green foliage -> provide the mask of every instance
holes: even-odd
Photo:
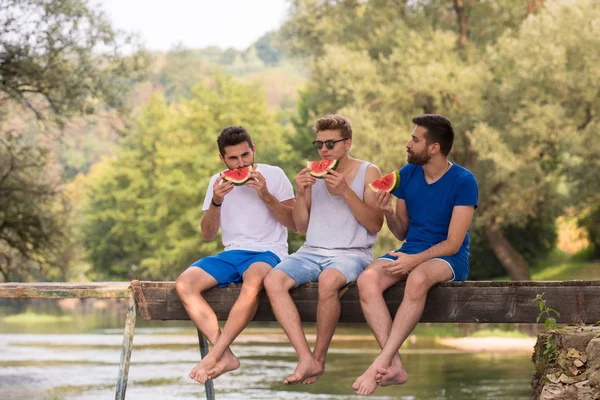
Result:
[[[545,329],[554,329],[556,326],[556,317],[560,317],[560,313],[547,305],[546,301],[543,297],[545,293],[537,294],[533,302],[537,302],[539,307],[539,314],[536,319],[536,322],[539,322],[544,317],[544,325]],[[553,313],[555,316],[554,318]]]
[[[281,47],[277,32],[272,31],[265,34],[256,41],[253,45],[257,52],[258,56],[266,66],[276,66],[286,57]]]
[[[131,38],[113,29],[103,13],[82,0],[48,2],[36,0],[0,0],[0,26],[3,33],[0,37],[2,79],[0,83],[0,102],[12,99],[22,103],[41,117],[47,114],[46,109],[55,115],[63,116],[74,113],[87,113],[95,111],[102,104],[99,100],[112,107],[123,107],[124,96],[132,82],[132,75],[139,71],[146,59],[141,53],[130,57],[121,57],[118,52],[121,47],[128,46],[135,51],[135,46]]]
[[[257,85],[244,84],[229,77],[219,77],[192,88],[192,98],[170,107],[161,96],[155,96],[143,112],[134,131],[122,141],[117,157],[95,168],[88,178],[88,194],[82,233],[94,270],[104,278],[125,279],[173,279],[188,265],[196,259],[212,254],[221,249],[219,241],[202,242],[200,232],[201,208],[210,177],[224,168],[218,157],[216,138],[223,127],[231,125],[244,125],[251,134],[257,150],[256,161],[281,165],[280,156],[286,149],[281,130],[276,124],[274,116],[267,111],[264,94]]]
[[[555,220],[557,216],[557,209],[548,209],[549,204],[541,202],[536,207],[534,216],[526,216],[523,224],[508,224],[502,227],[510,243],[525,259],[530,265],[534,265],[537,261],[546,259],[556,245],[557,235]],[[506,272],[502,265],[493,252],[485,235],[481,220],[477,220],[471,227],[470,261],[471,271],[468,279],[481,280],[506,276]]]
[[[600,259],[600,202],[593,206],[585,213],[581,217],[578,222],[580,226],[586,229],[588,233],[588,237],[593,248],[593,251],[589,258],[596,259]]]
[[[600,47],[598,31],[600,11],[597,1],[581,0],[568,4],[558,1],[548,1],[534,14],[529,14],[525,4],[510,2],[464,2],[461,10],[456,3],[441,0],[430,2],[353,1],[325,2],[309,0],[292,1],[291,19],[283,26],[283,35],[290,50],[308,57],[312,79],[300,96],[298,117],[293,121],[297,132],[289,141],[299,157],[309,157],[310,126],[319,115],[337,112],[350,116],[354,128],[353,155],[376,163],[386,173],[404,164],[403,144],[410,139],[411,117],[423,113],[441,113],[452,121],[456,132],[455,145],[450,158],[474,172],[479,181],[480,201],[473,232],[474,242],[480,247],[490,240],[484,234],[492,228],[511,240],[526,259],[531,261],[544,256],[555,241],[552,218],[560,213],[568,188],[579,184],[564,179],[566,161],[572,166],[570,173],[589,160],[584,169],[591,180],[598,159],[585,151],[578,137],[586,137],[585,143],[592,146],[592,134],[599,135],[593,115],[599,114],[598,90],[600,53],[594,50]],[[497,257],[488,250],[478,260],[477,249],[472,259],[475,264],[490,265],[486,260]],[[523,247],[516,242],[519,235],[539,238],[539,243]],[[467,37],[463,38],[456,18],[459,12],[466,17]],[[590,181],[577,180],[583,188],[591,188]],[[570,204],[578,204],[578,200],[568,197]]]
[[[51,2],[35,0],[0,0],[0,105],[0,274],[3,280],[66,280],[69,234],[68,222],[70,205],[63,194],[60,179],[61,170],[53,153],[53,142],[60,138],[60,131],[70,116],[92,113],[107,107],[123,110],[125,94],[143,70],[145,59],[143,54],[135,52],[136,46],[128,37],[112,28],[103,13],[81,0]],[[119,54],[119,49],[128,45],[133,55],[125,57]]]

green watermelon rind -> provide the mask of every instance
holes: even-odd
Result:
[[[252,171],[252,166],[248,166],[248,173],[245,179],[239,180],[233,179],[232,177],[228,177],[227,178],[226,173],[232,169],[230,169],[224,170],[221,175],[222,175],[224,180],[232,183],[236,186],[242,186],[250,179],[250,175]]]
[[[390,193],[394,192],[398,187],[400,183],[400,176],[399,171],[395,171],[389,174],[388,174],[377,180],[372,182],[368,185],[370,189],[376,193],[380,191],[386,191]],[[381,188],[376,188],[373,184],[382,179],[386,178],[391,175],[393,175],[395,179],[394,180],[393,184],[389,189],[385,190]]]
[[[326,169],[322,173],[317,172],[317,173],[313,172],[311,168],[311,165],[316,162],[311,161],[307,161],[307,167],[309,170],[309,172],[313,177],[321,179],[328,173]],[[327,168],[334,170],[338,167],[340,161],[336,160],[330,160],[334,162],[333,165]],[[324,160],[320,160],[319,162],[326,161]]]

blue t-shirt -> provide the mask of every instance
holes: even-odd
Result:
[[[450,222],[454,206],[478,206],[478,186],[475,176],[468,170],[454,163],[451,167],[442,177],[432,184],[426,182],[422,165],[406,164],[400,171],[400,185],[392,194],[405,201],[409,218],[409,227],[405,243],[402,246],[400,251],[409,254],[419,253],[447,239]],[[457,254],[468,258],[470,237],[468,230]]]

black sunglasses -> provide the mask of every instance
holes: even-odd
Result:
[[[349,139],[347,138],[341,138],[343,139],[335,140],[331,140],[323,141],[317,140],[312,142],[312,143],[317,150],[320,150],[323,146],[324,145],[330,150],[334,148],[335,144],[341,141],[344,141]]]

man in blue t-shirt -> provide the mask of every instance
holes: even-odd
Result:
[[[478,202],[478,187],[474,174],[447,159],[453,144],[454,131],[450,121],[440,115],[426,114],[413,118],[412,122],[416,125],[407,144],[408,162],[400,171],[400,185],[392,194],[397,198],[395,212],[392,206],[392,195],[384,192],[378,193],[378,206],[385,214],[387,225],[396,238],[405,241],[399,249],[392,251],[373,262],[358,278],[358,287],[363,313],[382,351],[367,370],[351,385],[358,395],[371,395],[377,387],[405,383],[408,377],[399,355],[398,350],[420,320],[429,289],[439,282],[467,280],[469,272],[469,227]],[[383,292],[396,283],[406,279],[404,297],[393,321],[383,297]]]

